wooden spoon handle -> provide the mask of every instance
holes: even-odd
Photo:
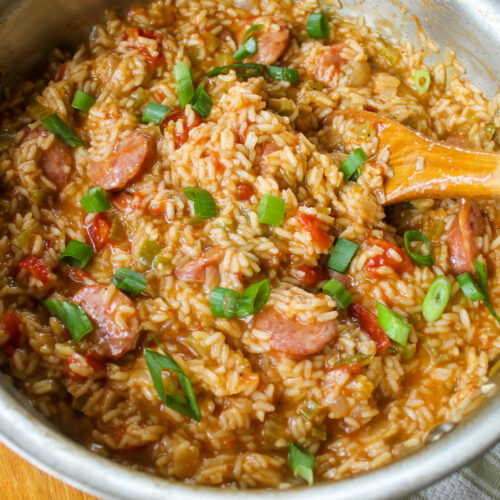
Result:
[[[389,164],[392,168],[394,175],[386,180],[385,187],[386,205],[418,198],[433,198],[438,199],[452,197],[477,198],[492,198],[500,195],[500,154],[491,153],[460,148],[447,143],[432,140],[394,121],[377,114],[365,111],[348,110],[335,113],[362,122],[373,122],[377,129],[380,149],[388,145],[390,152]]]

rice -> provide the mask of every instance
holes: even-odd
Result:
[[[474,85],[461,77],[464,68],[450,49],[435,67],[426,66],[424,56],[438,47],[420,31],[421,47],[406,41],[386,41],[366,26],[363,18],[345,19],[337,2],[328,40],[311,39],[304,28],[308,14],[319,9],[317,2],[255,1],[251,14],[225,2],[155,0],[151,5],[132,7],[123,20],[112,14],[72,56],[55,50],[42,79],[9,89],[1,106],[2,129],[9,131],[0,151],[0,173],[4,188],[0,202],[0,364],[38,409],[65,432],[95,452],[148,472],[186,482],[229,487],[285,489],[303,483],[288,466],[288,444],[299,443],[316,456],[315,481],[336,480],[378,467],[423,444],[431,429],[444,421],[458,422],[488,388],[488,369],[500,352],[498,325],[481,302],[467,300],[456,281],[453,241],[463,213],[481,227],[469,242],[489,269],[489,290],[493,307],[500,306],[498,208],[497,201],[423,200],[384,209],[384,180],[392,176],[390,148],[380,146],[376,128],[332,112],[339,109],[368,109],[393,118],[431,138],[490,151],[498,151],[498,96],[488,102]],[[256,75],[243,80],[233,71],[208,79],[207,72],[230,61],[245,31],[261,15],[265,27],[254,32],[259,47],[279,52],[279,65],[299,70],[299,84]],[[322,288],[329,278],[341,279],[356,304],[375,314],[381,301],[410,323],[409,350],[393,342],[381,348],[372,330],[353,311],[342,309]],[[232,290],[239,294],[266,278],[271,288],[260,313],[244,317],[214,317],[210,296],[215,286]],[[161,376],[171,403],[163,404],[144,356],[145,349],[168,353],[191,383],[201,419],[191,418],[178,405],[187,403],[175,369],[164,370]],[[204,85],[214,103],[207,118],[200,117],[193,103],[179,108],[173,67],[183,59],[189,62],[196,85]],[[92,322],[92,330],[76,343],[63,323],[39,304],[40,299],[71,300],[80,305]],[[70,149],[32,117],[33,103],[59,115],[87,146]],[[424,321],[421,303],[436,277],[445,275],[452,285],[450,304],[435,322]],[[402,235],[411,228],[429,235],[435,263],[431,266],[414,265],[404,250]],[[341,237],[360,246],[345,274],[328,271],[329,254]],[[106,178],[115,185],[104,189],[112,207],[101,213],[85,213],[79,199]],[[59,260],[70,239],[93,244],[94,256],[82,270]],[[260,223],[257,206],[265,193],[283,199],[285,210],[282,222],[276,226]],[[216,203],[217,215],[196,220],[185,187],[204,189]],[[145,276],[146,286],[140,295],[126,295],[112,278],[122,266]],[[341,162],[359,147],[369,157],[356,181],[345,182]],[[148,101],[171,108],[160,126],[140,121]],[[75,111],[70,104],[77,88],[97,98],[87,114]],[[422,67],[430,72],[432,84],[424,96],[416,92],[413,76]],[[418,157],[414,170],[424,169],[425,159]]]

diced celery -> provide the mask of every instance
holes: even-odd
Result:
[[[31,239],[33,235],[36,231],[41,229],[41,228],[40,224],[36,222],[31,226],[27,229],[20,233],[17,239],[18,244],[23,248],[27,248],[29,245],[31,241]]]
[[[138,254],[138,258],[140,263],[149,268],[151,268],[153,264],[155,258],[157,254],[161,251],[161,247],[159,243],[155,240],[145,239],[142,243],[139,249]]]
[[[302,416],[308,420],[312,419],[318,414],[322,407],[316,400],[312,399],[313,400],[307,400],[303,405],[299,407],[299,412]]]

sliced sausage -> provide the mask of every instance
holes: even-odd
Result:
[[[250,26],[256,24],[265,24],[261,29],[252,33],[249,37],[254,36],[257,40],[257,52],[251,57],[245,60],[245,62],[252,62],[267,65],[275,63],[285,51],[288,45],[290,34],[290,30],[284,21],[276,18],[262,17],[254,20],[250,25],[246,25],[238,34],[239,43],[242,43],[245,33]]]
[[[340,67],[345,63],[345,59],[341,55],[342,51],[345,46],[344,44],[337,44],[329,47],[322,53],[317,62],[316,71],[316,79],[326,85],[330,85],[332,83],[335,76],[340,71]]]
[[[337,333],[337,322],[335,319],[322,323],[304,324],[295,319],[290,319],[271,308],[266,308],[256,315],[254,324],[254,328],[273,334],[270,341],[271,347],[277,351],[296,356],[306,356],[319,352],[335,338]]]
[[[106,160],[90,163],[88,174],[93,184],[107,190],[122,189],[133,179],[137,176],[146,164],[152,153],[154,145],[153,139],[148,135],[138,132],[134,132],[119,141],[115,147],[115,151]]]
[[[474,259],[477,257],[478,251],[476,239],[482,232],[482,217],[478,206],[472,201],[464,199],[459,199],[459,212],[451,224],[448,234],[447,243],[450,261],[453,272],[457,275],[466,272],[475,273]]]
[[[71,148],[55,136],[54,139],[48,150],[42,151],[39,161],[39,165],[45,176],[59,188],[63,188],[69,179],[71,168],[73,165],[73,158]],[[28,129],[20,144],[37,139],[40,137],[47,137],[51,133],[42,127],[32,130]]]
[[[96,328],[88,337],[91,342],[96,345],[99,354],[112,359],[118,359],[136,346],[139,330],[139,322],[137,310],[133,301],[120,291],[114,290],[108,298],[109,290],[104,285],[89,285],[79,290],[72,299],[74,303],[82,307],[89,317],[94,321]]]
[[[206,279],[208,268],[219,264],[224,254],[224,250],[219,247],[214,247],[207,250],[199,257],[175,269],[175,274],[177,278],[185,282],[204,283]]]

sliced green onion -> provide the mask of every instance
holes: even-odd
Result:
[[[270,77],[277,80],[281,80],[288,81],[292,83],[298,83],[299,79],[299,75],[298,71],[294,68],[288,67],[284,67],[271,65],[268,69]]]
[[[212,291],[210,297],[210,308],[214,317],[219,317],[228,319],[232,319],[236,315],[240,298],[240,294],[236,291],[231,289],[219,287],[215,287]]]
[[[254,63],[235,63],[237,64],[226,65],[214,68],[207,73],[207,77],[211,78],[219,75],[227,73],[231,70],[235,70],[236,75],[240,78],[249,78],[261,74],[266,69],[265,65]]]
[[[57,300],[47,299],[41,301],[42,305],[45,307],[64,324],[75,342],[79,342],[82,338],[93,330],[92,323],[83,309],[74,303],[62,300]]]
[[[417,91],[421,94],[427,92],[430,86],[431,82],[431,77],[428,71],[423,69],[420,69],[415,72],[414,77],[415,86]]]
[[[432,248],[429,240],[425,234],[420,231],[416,230],[407,230],[404,235],[404,240],[405,248],[407,252],[414,261],[418,264],[426,266],[430,266],[434,264],[434,260],[432,252]],[[419,241],[425,244],[430,252],[426,255],[420,254],[416,252],[411,249],[411,242]]]
[[[146,286],[146,277],[139,273],[133,271],[124,267],[118,269],[114,275],[112,281],[116,288],[132,295],[136,295],[140,293],[145,290]]]
[[[100,187],[94,187],[86,194],[79,200],[84,209],[88,213],[97,213],[105,211],[111,208],[111,204],[106,197],[103,191]]]
[[[264,279],[249,286],[243,293],[240,300],[237,312],[237,316],[241,318],[246,316],[253,315],[260,311],[266,303],[270,294],[270,283],[269,279]]]
[[[330,256],[328,263],[329,268],[341,273],[344,274],[348,268],[354,256],[359,248],[360,246],[348,240],[343,238],[339,238]]]
[[[47,117],[41,120],[42,125],[64,142],[72,147],[85,146],[85,143],[71,130],[68,127],[60,117],[56,114],[52,114]]]
[[[328,21],[327,16],[322,12],[317,13],[311,13],[308,18],[306,24],[306,28],[307,32],[311,38],[319,39],[324,38],[328,38],[330,34],[330,25]]]
[[[258,218],[258,222],[277,226],[282,224],[286,208],[285,200],[282,199],[267,193],[262,196],[257,209]]]
[[[330,279],[323,287],[322,289],[324,293],[332,297],[336,301],[337,305],[340,309],[346,309],[352,303],[353,299],[351,295],[346,289],[342,283],[335,279]]]
[[[359,175],[359,169],[363,163],[365,163],[368,159],[362,148],[357,148],[341,163],[340,168],[344,175],[344,178],[346,182],[357,175]]]
[[[203,87],[199,86],[196,91],[192,100],[192,107],[202,118],[206,118],[210,112],[213,104],[211,97]]]
[[[305,480],[309,485],[313,485],[315,463],[316,459],[314,455],[307,450],[307,449],[296,443],[289,443],[289,451],[288,462],[291,469],[296,477],[298,476]]]
[[[257,24],[250,26],[245,33],[245,34],[242,41],[244,43],[253,32],[261,30],[264,26],[264,24]]]
[[[141,121],[145,123],[154,123],[158,125],[162,122],[170,110],[168,106],[157,103],[151,102],[147,104],[147,105],[141,118]]]
[[[406,346],[411,327],[407,320],[380,302],[377,302],[378,322],[381,328],[384,330],[391,340],[403,346]]]
[[[423,301],[422,310],[425,320],[429,322],[433,322],[439,319],[444,311],[449,301],[451,294],[451,286],[449,281],[443,276],[438,276],[431,285]]]
[[[196,218],[201,219],[206,219],[214,217],[217,215],[217,208],[214,200],[211,194],[207,190],[191,187],[184,188],[184,193],[187,198],[193,202],[194,206],[194,210]]]
[[[233,54],[233,58],[238,61],[241,61],[254,54],[257,52],[257,43],[256,38],[252,37],[247,40],[243,42],[236,52]]]
[[[480,288],[483,293],[484,297],[483,301],[487,309],[490,313],[496,320],[500,325],[500,318],[494,309],[489,295],[488,286],[488,281],[487,266],[476,258],[475,262],[475,266],[478,278],[478,283]]]
[[[159,348],[163,351],[163,355],[149,348],[144,348],[144,356],[154,387],[164,404],[168,407],[198,422],[201,422],[201,415],[191,383],[188,377],[174,359],[158,344]],[[167,394],[162,377],[162,370],[169,370],[177,374],[178,381],[185,397],[185,399],[173,394]]]
[[[75,93],[71,106],[72,107],[87,113],[96,101],[96,99],[90,95],[77,89]]]
[[[178,97],[181,108],[184,108],[192,99],[195,93],[194,88],[192,73],[186,61],[182,61],[174,66],[174,75],[177,85],[177,89]]]
[[[94,253],[94,251],[92,247],[80,241],[75,240],[71,240],[68,244],[63,252],[60,256],[60,259],[72,266],[80,269],[84,268]]]
[[[479,286],[474,280],[470,273],[466,272],[457,276],[456,275],[456,280],[459,284],[465,296],[472,301],[484,300],[484,295]]]

